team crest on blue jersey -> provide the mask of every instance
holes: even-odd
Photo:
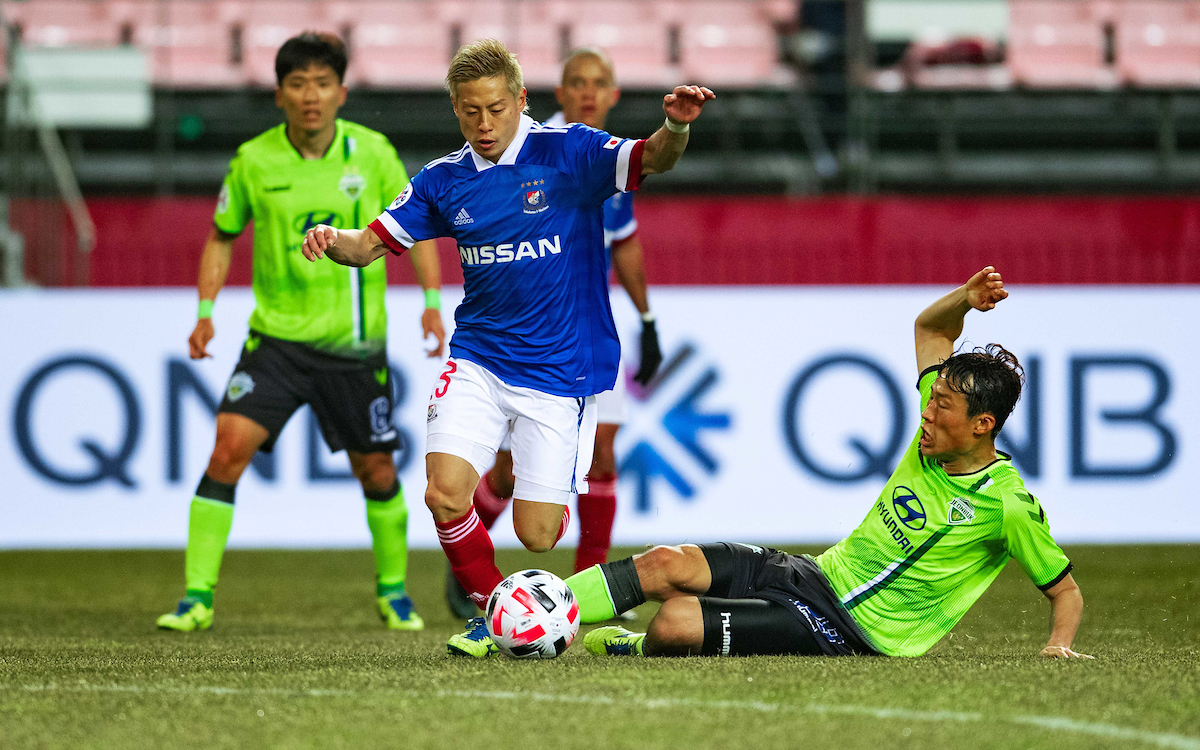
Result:
[[[526,183],[522,183],[522,201],[524,214],[534,214],[539,213],[545,210],[549,207],[545,191],[536,186],[544,184],[545,180],[536,180]]]

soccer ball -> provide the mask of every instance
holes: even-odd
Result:
[[[580,624],[579,607],[573,593],[562,579],[544,570],[530,569],[513,574],[501,582],[490,595],[485,612],[488,631],[501,652],[513,658],[536,659],[554,658],[565,652],[577,634]]]

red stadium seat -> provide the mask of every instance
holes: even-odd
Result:
[[[717,86],[743,86],[785,82],[786,78],[778,67],[778,41],[771,22],[762,16],[758,4],[744,0],[694,0],[679,4],[680,38],[680,53],[684,79]]]
[[[669,27],[655,12],[655,4],[636,0],[577,0],[571,3],[575,19],[571,31],[571,45],[575,47],[592,46],[605,50],[613,60],[618,83],[623,86],[660,88],[679,82],[678,70],[669,61]]]
[[[572,4],[559,0],[523,0],[518,7],[518,17],[515,51],[523,70],[527,87],[550,88],[560,83],[564,42],[570,43],[572,12]]]
[[[452,51],[450,47],[450,27],[439,17],[436,0],[412,0],[402,3],[386,0],[336,0],[326,4],[327,23],[332,29],[348,31],[351,50],[347,81],[349,85],[363,84],[379,87],[438,87],[444,79]]]
[[[1106,88],[1116,84],[1115,72],[1104,62],[1104,29],[1096,17],[1096,9],[1089,3],[1078,0],[1010,0],[1010,24],[1008,40],[1008,63],[1015,81],[1029,87],[1054,88]]]
[[[316,31],[337,32],[326,20],[323,6],[312,0],[250,0],[244,4],[243,62],[249,82],[262,86],[274,87],[276,83],[274,60],[279,47],[289,38],[305,31]]]
[[[113,20],[106,4],[92,0],[37,0],[23,3],[8,2],[3,4],[3,13],[7,23],[20,25],[22,43],[29,46],[115,46],[121,42],[121,25]]]
[[[1180,0],[1131,0],[1117,5],[1114,19],[1116,34],[1116,60],[1118,73],[1122,81],[1135,86],[1154,87],[1200,87],[1200,8],[1197,3]]]
[[[126,3],[134,14],[134,42],[150,50],[153,64],[153,75],[156,83],[181,87],[225,87],[243,85],[245,78],[243,70],[236,60],[233,48],[234,28],[239,21],[240,7],[204,0],[173,0],[161,3],[151,1],[143,3]]]

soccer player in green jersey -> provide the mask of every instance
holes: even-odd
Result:
[[[1052,630],[1041,656],[1092,658],[1071,649],[1082,616],[1083,598],[1070,573],[1072,565],[1050,535],[1045,510],[1026,489],[1009,456],[995,450],[995,438],[1021,395],[1023,373],[1015,356],[998,345],[955,354],[965,315],[972,309],[988,311],[1008,296],[1000,274],[989,266],[923,311],[914,324],[922,409],[920,429],[859,528],[818,557],[794,556],[762,547],[728,543],[655,547],[642,555],[590,568],[567,580],[578,598],[583,622],[600,622],[651,599],[664,602],[645,634],[604,626],[584,637],[589,652],[613,655],[723,655],[778,654],[919,656],[936,644],[978,599],[1013,556],[1050,601]]]
[[[348,94],[343,79],[347,63],[345,47],[335,35],[304,33],[285,42],[276,56],[276,101],[287,121],[240,146],[223,185],[199,269],[199,319],[189,339],[190,357],[203,359],[214,333],[211,317],[213,301],[226,281],[234,239],[254,221],[253,284],[256,305],[249,322],[251,331],[218,410],[215,449],[191,503],[185,564],[186,594],[174,612],[158,617],[158,627],[185,632],[209,628],[213,620],[213,592],[233,518],[235,486],[256,451],[271,451],[282,428],[299,406],[310,405],[331,451],[347,450],[353,473],[362,485],[377,568],[377,608],[389,629],[420,630],[424,625],[405,589],[407,566],[407,507],[391,454],[398,448],[398,433],[392,422],[392,383],[386,351],[385,267],[353,268],[306,262],[300,250],[307,229],[321,223],[349,229],[365,227],[404,188],[408,177],[393,147],[382,134],[336,117]],[[429,356],[440,356],[444,340],[439,298],[440,274],[433,242],[417,244],[410,255],[427,302],[421,321],[424,334],[437,337],[437,349]]]

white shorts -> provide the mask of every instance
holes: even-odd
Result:
[[[518,499],[566,505],[572,501],[574,495],[587,492],[586,476],[592,460],[596,425],[595,397],[565,397],[552,395],[533,389],[508,385],[480,365],[466,360],[453,358],[448,361],[432,392],[427,415],[427,453],[446,453],[468,460],[480,477],[493,465],[496,451],[510,431],[515,481],[513,497]]]
[[[597,415],[597,423],[604,424],[623,425],[628,419],[628,403],[625,380],[626,375],[624,362],[622,361],[619,368],[614,388],[596,395]]]

